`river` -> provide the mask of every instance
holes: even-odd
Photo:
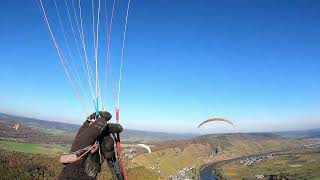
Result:
[[[270,153],[279,155],[282,154],[291,154],[289,153],[284,153],[282,152],[287,152],[282,150],[280,151],[274,151],[266,153],[263,153],[251,155],[234,158],[211,163],[203,166],[204,167],[200,168],[200,180],[215,180],[217,179],[215,175],[212,172],[214,168],[214,167],[218,167],[232,162],[241,160],[242,159],[251,157],[256,156],[261,156],[265,155],[270,154]]]
[[[208,165],[207,165],[202,168],[201,167],[200,176],[200,180],[216,180],[216,176],[212,173],[213,167],[214,164],[210,164]]]

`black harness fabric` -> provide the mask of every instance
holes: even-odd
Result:
[[[114,146],[114,141],[110,134],[111,133],[119,133],[123,131],[123,127],[119,124],[111,123],[106,123],[112,118],[111,114],[105,111],[99,111],[99,117],[96,116],[96,113],[91,114],[83,124],[78,131],[74,141],[71,148],[71,153],[92,145],[95,141],[99,141],[100,151],[102,156],[100,156],[99,151],[93,153],[89,153],[80,160],[70,164],[66,164],[58,178],[60,180],[72,180],[81,179],[95,180],[97,176],[101,169],[102,160],[106,160],[110,170],[113,180],[123,180],[122,171],[116,170],[120,168],[120,166],[117,162]],[[90,121],[87,121],[93,119],[97,119],[90,125]]]
[[[84,122],[83,126],[80,128],[78,132],[72,145],[71,150],[70,152],[74,152],[81,149],[93,144],[96,140],[100,139],[104,135],[108,125],[106,120],[102,118],[97,118],[90,126],[88,121]],[[60,174],[58,178],[59,180],[70,179],[95,179],[95,177],[89,176],[85,168],[85,163],[84,163],[88,156],[87,154],[86,156],[79,160],[73,163],[67,164],[65,166]],[[95,152],[93,155],[90,155],[90,158],[96,158]]]

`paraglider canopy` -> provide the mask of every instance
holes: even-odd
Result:
[[[149,154],[152,152],[150,147],[144,144],[138,144],[135,146],[141,147],[147,150]]]
[[[16,130],[18,130],[20,126],[18,123],[16,123],[12,125],[12,128]]]
[[[209,122],[217,121],[218,122],[224,122],[229,124],[233,126],[235,126],[234,123],[226,119],[220,118],[210,118],[212,119],[208,119],[199,124],[198,128],[199,128],[203,125]]]

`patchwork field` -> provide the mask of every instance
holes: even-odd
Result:
[[[0,148],[6,150],[10,151],[14,151],[28,153],[37,154],[52,155],[56,155],[61,154],[65,152],[68,152],[70,148],[70,145],[65,145],[45,144],[38,144],[22,142],[6,141],[0,140]]]
[[[225,165],[219,169],[228,179],[239,179],[243,178],[248,179],[255,179],[258,177],[265,179],[271,178],[280,179],[320,179],[320,153],[297,154],[282,155],[274,159],[270,159],[263,161],[255,163],[252,165],[248,166],[238,163],[240,162],[236,162],[229,164]]]

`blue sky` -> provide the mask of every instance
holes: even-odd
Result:
[[[320,1],[268,0],[253,1],[235,0],[226,1],[166,0],[157,1],[139,0],[132,0],[129,18],[121,94],[121,121],[125,128],[172,132],[189,132],[198,133],[263,131],[313,128],[320,127],[320,100]],[[1,85],[0,110],[4,112],[59,121],[81,124],[85,116],[78,101],[74,95],[60,63],[47,28],[36,0],[24,1],[0,1],[0,79]],[[111,44],[111,56],[114,72],[118,71],[122,32],[126,2],[120,1],[117,5]],[[62,49],[66,52],[52,0],[44,0],[54,30]],[[199,122],[211,117],[225,117],[237,123],[235,128],[222,124],[213,124],[200,130],[196,128]],[[87,44],[92,44],[90,17],[90,1],[83,0],[86,25],[84,29],[87,39]],[[102,29],[100,43],[101,47],[99,52],[102,68],[105,60],[106,47]],[[67,24],[67,16],[63,8],[63,1],[57,0],[62,12],[63,23]],[[113,111],[112,97],[108,91],[107,109]],[[88,46],[89,51],[93,52],[93,46]],[[119,74],[114,73],[115,83]],[[107,1],[110,11],[111,1]],[[71,37],[70,28],[66,27],[68,32]],[[93,112],[93,105],[88,104]],[[72,47],[73,52],[77,51]]]

